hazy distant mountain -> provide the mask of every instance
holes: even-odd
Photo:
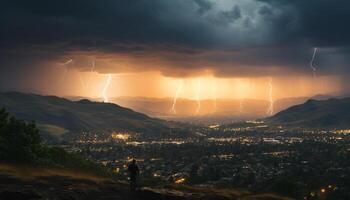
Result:
[[[272,117],[266,119],[268,122],[290,126],[312,128],[350,128],[350,98],[336,99],[332,98],[327,100],[309,100],[304,103],[299,105],[293,106],[285,110],[278,113]]]
[[[215,101],[211,99],[201,100],[199,112],[197,113],[198,102],[194,100],[178,98],[175,108],[176,113],[172,109],[173,99],[169,98],[152,98],[130,97],[120,97],[112,99],[112,101],[122,106],[131,108],[136,111],[148,114],[148,115],[161,118],[181,121],[207,123],[211,123],[218,122],[229,123],[233,121],[239,121],[264,117],[267,115],[267,110],[269,106],[269,102],[265,100],[249,99],[218,99]],[[274,112],[276,113],[285,109],[291,106],[303,103],[309,98],[305,97],[300,97],[298,98],[288,98],[276,100],[274,103]]]
[[[15,92],[5,92],[0,94],[0,107],[4,107],[13,115],[20,119],[30,121],[35,120],[41,129],[50,130],[63,134],[68,133],[73,133],[85,131],[107,132],[114,131],[126,131],[138,133],[146,137],[152,137],[176,135],[179,128],[177,124],[158,119],[148,117],[148,116],[120,106],[110,103],[93,102],[88,100],[72,101],[54,96],[45,96]],[[183,130],[179,132],[186,134]]]
[[[237,99],[218,99],[215,101],[212,99],[205,99],[200,101],[200,108],[201,109],[197,110],[198,106],[198,102],[195,100],[179,98],[176,103],[175,112],[172,109],[173,99],[169,98],[153,98],[131,97],[121,97],[112,99],[112,101],[124,106],[126,106],[145,113],[149,114],[153,116],[187,116],[214,115],[221,115],[225,114],[229,115],[241,113],[247,113],[254,112],[260,114],[264,114],[268,105],[268,102],[263,100],[245,99],[241,100]]]

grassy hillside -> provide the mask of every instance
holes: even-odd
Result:
[[[309,128],[350,128],[350,98],[344,98],[342,99],[330,99],[321,101],[315,100],[309,100],[303,104],[297,105],[289,108],[274,115],[273,117],[267,118],[268,122],[282,125],[302,127]]]
[[[0,199],[51,199],[64,200],[68,199],[83,200],[141,200],[151,199],[172,200],[234,200],[238,199],[247,200],[292,200],[291,198],[287,198],[272,194],[256,194],[240,189],[236,189],[232,188],[228,189],[206,188],[170,185],[157,187],[143,187],[136,192],[131,193],[127,184],[106,178],[95,176],[89,174],[68,170],[59,170],[43,168],[39,169],[13,165],[4,165],[0,164]]]
[[[116,131],[126,131],[140,133],[146,137],[154,137],[175,135],[179,132],[186,133],[178,130],[180,128],[176,124],[164,121],[159,119],[151,118],[145,115],[134,111],[130,109],[124,108],[112,103],[92,102],[88,100],[72,101],[54,96],[44,96],[33,94],[28,94],[16,92],[7,92],[5,93],[0,93],[0,107],[5,107],[11,114],[20,119],[28,121],[34,120],[40,129],[47,132],[60,135],[68,133],[75,133],[85,131],[105,132]]]

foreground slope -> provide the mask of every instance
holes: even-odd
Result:
[[[39,168],[41,169],[19,166],[0,164],[0,199],[14,199],[19,200],[26,199],[46,199],[65,200],[69,199],[74,200],[108,200],[144,200],[149,199],[158,200],[208,200],[212,199],[219,200],[234,200],[238,199],[253,200],[265,199],[276,200],[288,200],[290,199],[271,194],[254,194],[246,191],[231,189],[197,188],[169,186],[163,187],[144,187],[134,193],[130,193],[127,184],[110,179],[94,176],[73,171],[49,169]]]
[[[272,117],[266,119],[271,123],[289,126],[309,128],[350,128],[350,98],[344,98],[342,99],[314,100],[309,100],[303,104],[293,106],[285,110],[278,113]]]
[[[13,115],[17,118],[29,121],[34,120],[43,130],[59,132],[60,134],[71,133],[76,133],[84,131],[106,132],[117,131],[123,131],[139,133],[148,138],[163,136],[169,136],[175,133],[178,127],[176,124],[162,120],[148,117],[148,116],[120,106],[111,103],[93,102],[88,100],[72,101],[54,96],[45,96],[15,92],[5,92],[0,94],[0,107],[4,107]]]

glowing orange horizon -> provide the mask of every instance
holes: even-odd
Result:
[[[169,109],[173,111],[176,109],[176,101],[183,99],[188,99],[197,101],[208,100],[212,100],[214,108],[218,99],[237,99],[242,101],[242,99],[257,99],[271,101],[269,93],[269,81],[265,80],[269,77],[243,78],[236,77],[228,78],[219,78],[209,74],[197,77],[187,77],[177,78],[167,77],[158,72],[147,72],[119,74],[118,79],[114,79],[111,83],[111,74],[102,74],[92,71],[85,72],[71,71],[60,90],[56,90],[48,89],[48,94],[63,96],[82,96],[90,98],[101,98],[106,102],[113,98],[124,96],[135,97],[160,98],[176,98],[175,104],[171,105]],[[341,89],[341,83],[338,77],[334,76],[329,76],[317,77],[308,76],[304,77],[273,77],[273,101],[284,98],[313,96],[319,94],[335,94]],[[86,81],[83,88],[81,84],[81,78]]]

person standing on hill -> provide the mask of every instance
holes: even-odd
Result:
[[[137,164],[136,165],[136,161],[137,160],[133,159],[131,164],[129,164],[128,169],[130,180],[130,187],[131,191],[135,191],[137,186],[137,178],[139,175],[139,168]]]

